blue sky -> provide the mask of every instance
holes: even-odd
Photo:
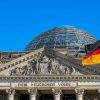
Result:
[[[100,39],[100,33],[99,35],[100,29],[100,0],[0,0],[0,51],[22,51],[29,42],[35,37],[39,34],[43,32],[53,28],[57,26],[68,25],[74,26],[86,31],[90,33],[98,39]]]

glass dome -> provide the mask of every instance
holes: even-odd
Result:
[[[71,52],[78,51],[82,50],[80,51],[84,50],[84,45],[89,44],[90,44],[96,41],[96,39],[92,36],[86,32],[83,31],[77,28],[70,26],[64,26],[60,27],[57,27],[53,29],[43,33],[38,36],[29,43],[26,48],[25,51],[29,51],[40,48],[44,47],[47,48],[66,48]]]

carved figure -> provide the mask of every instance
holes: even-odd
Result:
[[[28,62],[27,65],[21,67],[15,68],[10,71],[10,75],[30,75],[43,74],[41,75],[50,74],[55,74],[59,75],[60,74],[64,74],[68,75],[78,73],[73,66],[69,65],[70,64],[66,65],[65,65],[59,61],[58,61],[53,58],[49,58],[45,55],[41,54],[43,53],[38,53],[33,60]]]

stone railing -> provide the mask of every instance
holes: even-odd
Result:
[[[27,61],[31,60],[32,59],[36,56],[37,56],[38,53],[43,51],[44,49],[45,48],[40,48],[42,49],[34,50],[34,51],[20,57],[9,62],[5,64],[1,65],[0,66],[0,71],[2,71],[6,69],[14,66],[24,62]]]

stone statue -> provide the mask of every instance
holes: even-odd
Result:
[[[30,62],[27,63],[29,63],[29,67],[30,65],[32,69],[32,73],[35,74],[36,74],[37,69],[36,68],[36,61],[34,60]]]

